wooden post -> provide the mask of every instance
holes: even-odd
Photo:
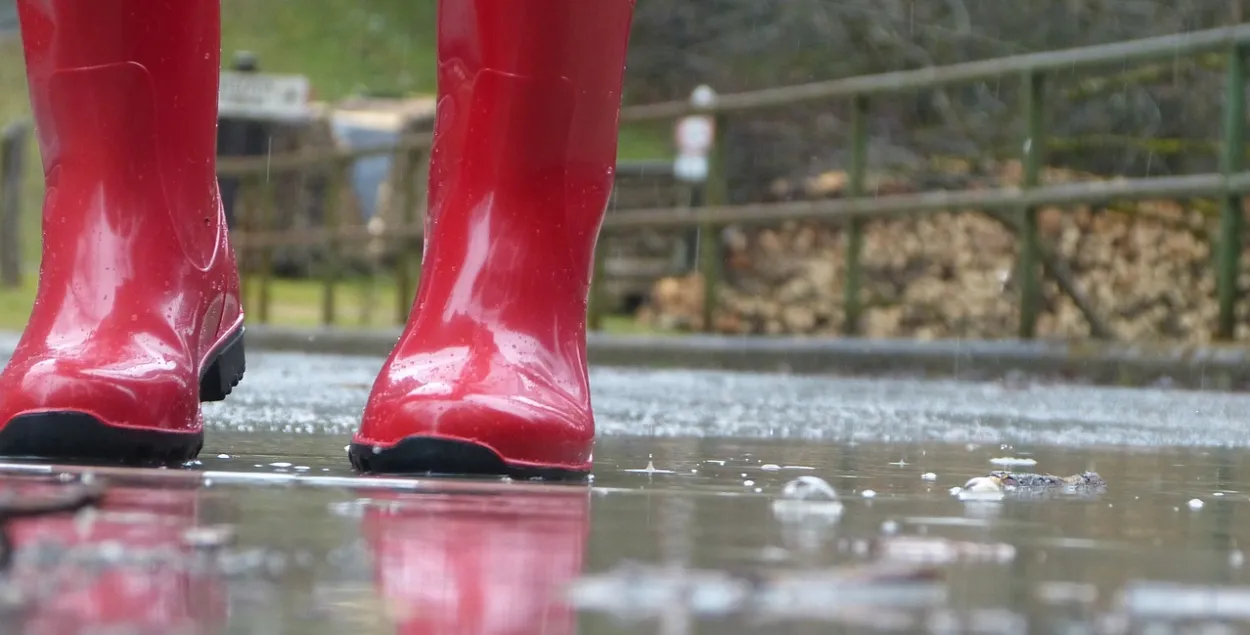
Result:
[[[331,155],[327,167],[327,186],[325,196],[325,210],[323,226],[327,237],[324,247],[322,270],[322,294],[321,321],[324,326],[334,326],[336,319],[336,286],[341,276],[341,254],[342,242],[340,234],[341,228],[340,220],[342,216],[340,208],[345,193],[350,186],[348,173],[352,164],[351,160]]]
[[[19,288],[23,282],[23,259],[21,225],[21,190],[26,143],[29,127],[25,121],[12,122],[4,128],[0,145],[0,286],[7,288]]]
[[[395,200],[399,213],[393,216],[399,224],[396,239],[393,243],[395,251],[396,323],[403,326],[408,321],[419,277],[414,268],[419,271],[422,250],[420,241],[415,239],[411,232],[417,225],[417,209],[424,206],[424,184],[426,177],[427,154],[424,148],[410,148],[396,155],[396,180],[393,191],[397,195]]]

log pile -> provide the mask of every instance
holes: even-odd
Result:
[[[1145,201],[1101,208],[1043,209],[1038,213],[1042,244],[1117,340],[1203,342],[1211,340],[1218,312],[1210,236],[1218,234],[1214,202]],[[959,211],[865,224],[862,265],[861,332],[871,338],[1003,338],[1016,336],[1019,320],[1019,290],[1016,278],[1016,240],[1007,215],[993,215],[977,210]],[[724,233],[725,263],[712,330],[730,334],[765,334],[838,335],[844,328],[845,237],[840,227],[811,223],[787,223],[779,226],[747,231],[732,228]],[[702,329],[702,281],[697,275],[659,280],[638,317],[656,328],[686,330]],[[1091,336],[1091,326],[1075,302],[1048,277],[1043,284],[1044,304],[1038,323],[1038,337],[1077,340]],[[798,196],[793,186],[778,183],[773,192],[782,199],[841,195],[846,175],[829,172],[801,184]],[[1005,163],[983,175],[963,174],[960,187],[997,187],[1019,183],[1019,163]],[[869,191],[891,192],[920,190],[907,180],[878,175]],[[1043,182],[1087,181],[1097,177],[1061,170],[1047,170]],[[1242,288],[1250,287],[1250,250],[1243,259]],[[1250,316],[1250,302],[1238,305],[1239,322]],[[1250,337],[1250,326],[1238,324],[1238,337]]]

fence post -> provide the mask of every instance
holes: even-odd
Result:
[[[276,226],[277,218],[272,181],[263,174],[251,174],[248,178],[254,188],[258,221],[261,233],[267,239],[261,247],[258,320],[260,324],[269,324],[272,299],[272,285],[274,274],[274,262],[275,248],[274,239],[278,234]]]
[[[4,129],[0,146],[0,285],[6,288],[20,288],[23,282],[23,260],[21,225],[21,190],[26,142],[29,126],[24,120],[8,124]]]
[[[348,174],[352,164],[351,159],[333,155],[328,162],[327,186],[325,196],[324,230],[327,237],[324,247],[322,278],[322,294],[321,321],[324,326],[331,327],[335,325],[337,304],[336,298],[337,284],[341,275],[341,266],[340,251],[342,245],[341,234],[341,201],[348,187]]]
[[[1236,306],[1239,294],[1238,285],[1242,243],[1241,236],[1243,229],[1242,195],[1226,192],[1222,194],[1217,272],[1218,316],[1216,340],[1232,340],[1236,335]],[[1232,174],[1241,170],[1244,160],[1245,128],[1245,62],[1248,51],[1246,45],[1234,45],[1228,53],[1224,115],[1220,168],[1226,179]]]
[[[1023,339],[1032,339],[1035,335],[1037,320],[1041,302],[1041,284],[1039,266],[1040,240],[1038,236],[1037,207],[1027,205],[1023,208],[1019,250],[1018,273],[1020,288],[1020,317],[1018,336]],[[1041,168],[1045,159],[1044,104],[1044,76],[1039,72],[1027,72],[1024,77],[1024,115],[1026,131],[1022,154],[1022,189],[1026,190],[1039,185]]]
[[[844,335],[855,336],[860,334],[862,305],[860,301],[861,273],[861,258],[864,221],[860,218],[854,218],[849,222],[847,233],[846,272],[844,306]],[[865,187],[868,137],[867,131],[868,121],[868,99],[865,95],[852,98],[851,141],[851,152],[849,169],[848,196],[853,199],[863,196]]]
[[[704,171],[702,175],[692,174],[690,179],[703,187],[705,205],[714,207],[726,204],[726,187],[724,171],[724,153],[725,117],[713,111],[718,101],[717,91],[706,85],[700,85],[691,94],[690,103],[699,114],[712,117],[711,138],[704,141],[692,138],[691,150],[695,157],[702,150],[704,161]],[[717,304],[716,291],[720,281],[722,256],[719,225],[706,219],[698,225],[697,235],[698,269],[703,281],[702,329],[705,333],[714,331],[714,317]]]

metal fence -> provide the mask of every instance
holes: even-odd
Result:
[[[719,230],[728,225],[760,225],[809,220],[847,225],[845,296],[846,332],[859,332],[862,228],[865,221],[970,209],[995,214],[1014,229],[1020,243],[1017,266],[1020,292],[1019,337],[1033,338],[1040,308],[1042,279],[1053,260],[1038,238],[1037,211],[1040,206],[1065,206],[1158,198],[1212,197],[1221,200],[1217,269],[1219,313],[1217,338],[1233,337],[1242,227],[1241,198],[1250,188],[1250,173],[1243,169],[1245,146],[1245,65],[1250,46],[1250,24],[1090,47],[1000,58],[950,66],[889,73],[719,96],[712,104],[698,106],[682,101],[626,107],[621,115],[624,122],[671,120],[690,114],[727,115],[815,101],[848,100],[853,108],[848,191],[842,199],[726,206],[722,162],[713,156],[705,206],[613,211],[603,223],[605,235],[642,230],[699,228],[698,268],[705,283],[704,326],[711,328],[723,258]],[[1078,69],[1116,66],[1212,53],[1222,53],[1227,75],[1220,171],[1216,173],[1046,185],[1039,184],[1047,143],[1043,98],[1049,73]],[[1021,82],[1024,94],[1023,182],[1019,187],[874,196],[866,195],[867,116],[876,97],[961,83],[1003,79]],[[317,244],[331,256],[319,275],[323,281],[322,322],[333,324],[344,248],[380,238],[363,227],[344,227],[331,205],[322,227],[298,231],[272,229],[273,197],[265,195],[269,176],[278,171],[329,169],[331,195],[345,186],[346,167],[356,158],[388,154],[394,156],[393,191],[405,222],[386,229],[384,238],[399,256],[390,263],[398,301],[397,322],[406,320],[417,276],[422,232],[420,208],[430,135],[417,135],[385,148],[221,160],[220,173],[241,178],[245,195],[260,201],[253,218],[233,234],[239,251],[258,256],[259,295],[251,303],[261,323],[269,318],[270,256],[278,246]],[[591,302],[591,323],[596,324],[606,305],[603,299],[603,250],[599,251]],[[1098,317],[1085,305],[1084,312],[1098,332]]]

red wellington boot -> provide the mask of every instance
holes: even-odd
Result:
[[[509,474],[526,477],[565,477],[590,471],[594,434],[585,349],[586,306],[595,244],[613,182],[623,68],[634,1],[628,0],[439,0],[439,99],[430,180],[430,200],[422,276],[411,320],[375,384],[350,452],[354,465],[363,471]]]
[[[219,0],[18,0],[30,92],[47,185],[43,216],[43,256],[36,302],[21,340],[0,380],[0,455],[91,461],[180,461],[195,457],[203,441],[199,402],[223,399],[243,375],[242,319],[236,266],[228,239],[215,176],[215,134],[220,47]]]

